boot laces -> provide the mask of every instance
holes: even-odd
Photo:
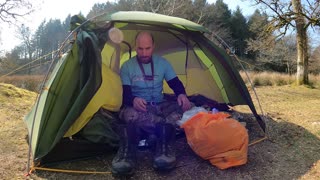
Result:
[[[163,154],[167,156],[168,156],[168,150],[167,141],[165,135],[166,135],[166,131],[164,127],[162,130],[162,134],[163,132],[162,136],[163,135],[162,138],[161,155],[162,154]]]
[[[122,147],[121,145],[118,153],[119,157],[119,159],[124,161],[129,160],[130,160],[129,144],[129,143],[128,139],[124,139],[126,140],[124,141]],[[127,133],[125,130],[124,134],[126,138],[128,138]]]

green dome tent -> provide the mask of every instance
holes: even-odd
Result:
[[[114,119],[121,105],[122,99],[121,81],[118,74],[121,64],[135,54],[134,49],[135,37],[138,32],[144,30],[152,33],[156,44],[155,53],[164,57],[170,62],[184,85],[189,96],[199,94],[218,102],[233,105],[248,105],[264,131],[265,124],[257,113],[249,93],[243,81],[230,58],[225,51],[206,38],[205,34],[210,32],[202,26],[184,19],[146,12],[119,12],[101,15],[89,20],[81,19],[81,22],[71,21],[73,32],[77,36],[71,48],[55,65],[39,96],[37,101],[32,110],[25,119],[29,132],[29,144],[33,162],[42,164],[92,156],[106,152],[117,145],[117,137],[111,127],[111,123],[101,125],[102,130],[110,134],[103,139],[103,143],[96,143],[86,139],[73,138],[91,123],[92,119],[97,118],[96,114],[101,108],[107,109],[110,122]],[[173,93],[165,83],[164,93]]]

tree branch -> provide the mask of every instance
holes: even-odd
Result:
[[[27,0],[5,0],[4,2],[0,3],[0,19],[2,22],[11,23],[12,23],[12,21],[16,20],[20,17],[22,17],[31,13],[34,11],[32,7],[32,4]]]

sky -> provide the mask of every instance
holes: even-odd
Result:
[[[35,4],[35,12],[21,20],[20,20],[19,24],[23,23],[33,31],[38,27],[43,20],[55,19],[59,19],[63,22],[70,13],[71,16],[77,14],[81,12],[82,14],[87,15],[92,7],[96,3],[104,3],[109,0],[42,0]],[[1,37],[0,35],[1,41],[0,48],[6,50],[4,51],[9,51],[13,48],[20,43],[20,40],[14,36],[15,31],[16,31],[14,27],[9,25],[5,23],[1,23],[0,27]],[[228,4],[229,9],[235,10],[238,5],[245,16],[251,15],[256,8],[250,5],[249,1],[235,0],[224,0],[224,3]],[[206,0],[211,4],[217,0]]]

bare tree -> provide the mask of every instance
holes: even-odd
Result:
[[[17,37],[21,40],[26,49],[28,55],[28,59],[31,60],[32,58],[33,51],[34,51],[32,39],[32,34],[30,28],[26,26],[23,23],[18,29],[16,33],[17,33]]]
[[[29,0],[1,0],[0,3],[0,25],[3,25],[3,23],[14,24],[14,22],[20,18],[33,12],[33,8],[31,2],[30,4]],[[1,43],[1,38],[0,41],[0,48],[2,44]],[[0,51],[0,54],[3,53],[1,49]],[[1,31],[0,34],[1,36]]]
[[[16,34],[17,38],[18,38],[22,41],[21,48],[22,46],[25,52],[24,54],[25,54],[24,60],[27,62],[31,61],[33,57],[34,49],[34,43],[32,41],[32,34],[30,28],[22,24],[21,26],[17,28]],[[30,74],[31,71],[30,67],[27,74]],[[30,66],[31,68],[32,64],[29,64],[29,68]]]
[[[310,72],[316,74],[320,74],[320,45],[314,49],[311,54],[310,59]]]
[[[1,58],[2,54],[4,51],[5,50],[1,49],[2,43],[2,38],[1,40],[2,35],[1,28],[0,30],[0,56]]]
[[[273,12],[273,14],[270,26],[268,28],[269,31],[273,31],[278,30],[278,37],[283,37],[291,27],[296,30],[297,57],[297,73],[296,80],[298,85],[305,84],[309,84],[308,72],[309,74],[308,65],[309,58],[308,51],[308,37],[307,30],[311,27],[320,26],[320,0],[304,0],[302,3],[301,0],[253,0],[258,4],[262,4],[267,7]]]
[[[16,18],[22,17],[31,13],[32,12],[33,12],[32,4],[27,0],[5,0],[0,2],[0,19],[2,22],[11,23],[16,20],[18,19]]]
[[[142,10],[151,12],[156,13],[168,15],[177,15],[177,12],[181,12],[181,8],[182,9],[190,3],[191,3],[191,1],[181,0],[136,0],[135,2],[135,6],[136,10]]]
[[[10,72],[18,67],[19,67],[19,61],[18,63],[19,57],[17,54],[17,52],[18,48],[17,48],[10,53],[6,53],[4,56],[0,57],[0,75],[2,75],[6,74]]]

